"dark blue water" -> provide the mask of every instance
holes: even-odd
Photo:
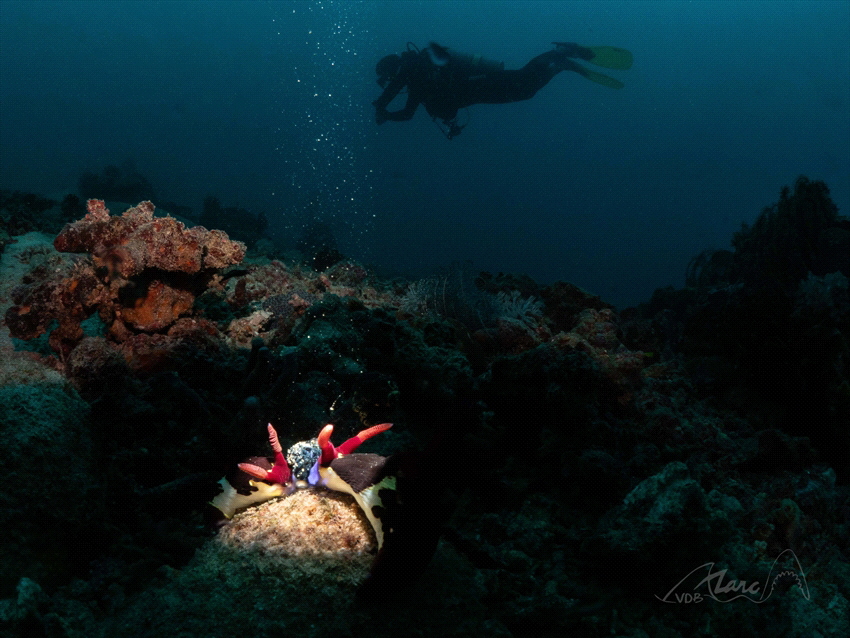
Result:
[[[289,246],[316,210],[335,229],[346,252],[389,271],[423,273],[452,261],[471,259],[480,270],[526,272],[543,283],[566,279],[620,306],[645,300],[657,286],[681,285],[689,257],[707,248],[724,248],[743,220],[749,222],[801,173],[827,182],[843,215],[850,206],[850,5],[843,0],[653,2],[449,2],[427,1],[179,2],[1,1],[0,6],[0,187],[56,195],[75,190],[80,173],[131,159],[163,198],[200,209],[203,196],[215,193],[225,205],[266,212],[276,239]],[[460,116],[469,123],[461,136],[449,143],[421,108],[413,121],[376,126],[370,102],[379,95],[373,66],[382,55],[431,40],[519,67],[555,40],[625,47],[635,54],[633,69],[609,72],[627,85],[619,92],[564,72],[529,101],[504,105],[478,105]]]

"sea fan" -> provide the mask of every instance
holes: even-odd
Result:
[[[525,328],[532,329],[536,325],[543,312],[543,302],[532,296],[523,298],[518,290],[513,290],[509,292],[502,291],[497,294],[496,298],[499,308],[498,318],[502,320],[521,323]]]

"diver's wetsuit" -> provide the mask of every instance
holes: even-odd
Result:
[[[585,76],[586,69],[568,58],[592,56],[586,48],[576,46],[576,50],[552,50],[535,57],[519,70],[491,70],[480,72],[449,60],[443,67],[433,63],[427,50],[419,51],[406,51],[401,54],[401,64],[399,72],[388,84],[380,97],[374,103],[378,124],[387,120],[402,121],[411,119],[419,105],[423,103],[430,117],[442,119],[447,124],[455,119],[460,108],[483,103],[506,103],[530,99],[556,75],[563,70],[573,70]],[[405,108],[395,111],[385,109],[406,85],[409,89]]]

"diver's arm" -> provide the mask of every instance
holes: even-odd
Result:
[[[373,104],[378,110],[385,110],[386,108],[398,94],[407,82],[406,74],[399,74],[387,85],[379,98],[374,101]]]
[[[384,109],[382,113],[385,119],[385,120],[398,121],[404,121],[412,119],[414,114],[420,103],[420,101],[411,91],[408,95],[406,103],[404,108],[400,110],[391,112]]]
[[[378,99],[372,103],[376,108],[376,122],[380,124],[387,120],[398,121],[411,120],[421,100],[415,96],[415,91],[409,89],[407,100],[404,108],[400,110],[390,112],[385,109],[399,93],[404,86],[409,84],[408,73],[400,73],[386,88]]]

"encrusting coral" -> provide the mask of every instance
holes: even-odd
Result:
[[[242,552],[247,559],[255,560],[260,570],[273,570],[298,571],[316,574],[332,574],[331,578],[357,583],[365,579],[373,557],[370,553],[375,547],[375,536],[369,523],[351,497],[326,490],[298,490],[285,498],[273,500],[236,515],[216,536],[215,543],[223,548]]]
[[[34,274],[26,284],[12,292],[15,305],[6,312],[6,322],[13,336],[30,340],[46,332],[54,320],[60,325],[50,333],[50,346],[63,357],[68,355],[84,337],[81,322],[96,312],[113,341],[123,342],[141,333],[154,333],[168,329],[192,310],[195,298],[209,286],[218,271],[243,259],[245,252],[244,243],[232,241],[221,231],[199,227],[188,228],[172,217],[154,217],[154,204],[143,202],[118,216],[111,216],[102,200],[88,200],[88,213],[83,219],[66,226],[54,241],[54,247],[61,252],[89,252],[91,257],[67,262],[57,269]],[[203,331],[213,330],[212,325],[197,325]]]
[[[245,253],[244,243],[231,241],[223,231],[206,229],[200,226],[189,228],[170,216],[157,218],[153,217],[154,205],[147,201],[127,210],[120,216],[111,216],[102,200],[88,200],[88,213],[83,219],[66,226],[55,239],[54,246],[61,252],[91,252],[96,266],[109,268],[110,274],[116,273],[127,279],[148,269],[194,274],[204,269],[220,269],[241,261]]]

